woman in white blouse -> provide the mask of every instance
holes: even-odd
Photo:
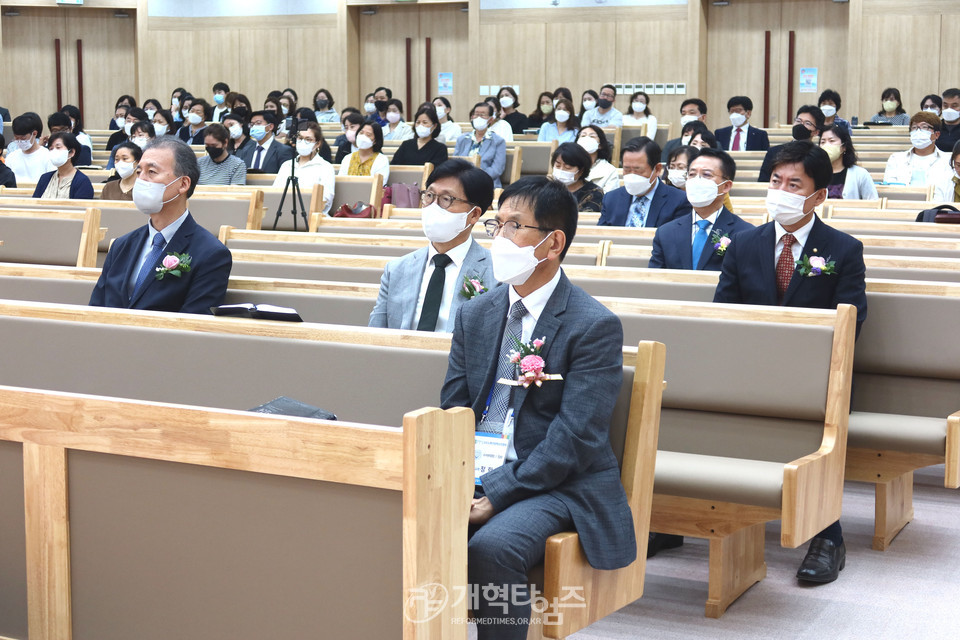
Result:
[[[335,185],[335,173],[333,165],[319,156],[319,150],[322,144],[323,137],[321,127],[316,123],[308,123],[301,126],[296,139],[297,158],[285,161],[279,168],[273,187],[284,187],[287,179],[291,174],[291,164],[302,192],[309,191],[317,183],[322,184],[324,205],[322,211],[327,215],[334,197]]]
[[[411,126],[403,121],[403,103],[398,99],[390,99],[387,103],[386,119],[388,123],[384,131],[384,140],[397,140],[401,141],[414,138],[414,132]]]
[[[611,148],[602,129],[595,125],[588,125],[580,130],[577,142],[590,156],[592,165],[586,179],[599,187],[606,193],[618,188],[620,184],[620,179],[617,168],[611,164]]]
[[[490,104],[494,114],[494,119],[489,125],[489,130],[498,135],[507,142],[514,142],[512,126],[507,122],[501,119],[502,111],[498,99],[494,97],[488,97],[484,101]]]
[[[438,96],[433,101],[441,126],[441,130],[440,134],[436,139],[441,142],[454,141],[458,139],[463,132],[462,128],[453,121],[451,104],[447,98],[442,96]]]
[[[657,119],[652,114],[649,108],[649,97],[644,91],[638,91],[633,93],[630,99],[630,105],[626,113],[623,118],[623,126],[638,126],[647,125],[644,134],[652,139],[655,137],[657,128]]]

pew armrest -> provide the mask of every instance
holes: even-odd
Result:
[[[947,417],[946,452],[945,459],[945,477],[944,481],[945,487],[955,489],[960,488],[960,410]]]

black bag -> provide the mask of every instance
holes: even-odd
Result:
[[[326,420],[337,420],[336,415],[325,410],[299,401],[285,396],[281,396],[273,400],[249,411],[270,414],[312,418]]]
[[[960,210],[951,205],[939,205],[939,206],[921,211],[916,218],[916,222],[928,222],[952,224],[960,224]]]

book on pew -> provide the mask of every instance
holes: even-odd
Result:
[[[298,417],[303,417],[326,420],[337,420],[336,415],[323,409],[302,402],[286,396],[281,396],[269,402],[261,405],[250,410],[250,411],[260,413]]]
[[[228,316],[247,317],[251,318],[295,322],[304,322],[295,309],[266,304],[241,303],[241,304],[222,305],[218,307],[211,307],[210,309],[214,316]]]

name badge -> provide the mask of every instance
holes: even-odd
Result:
[[[481,476],[503,465],[508,448],[509,440],[504,435],[477,431],[475,435],[475,485],[481,485]]]

